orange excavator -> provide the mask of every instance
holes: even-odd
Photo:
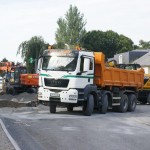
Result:
[[[6,92],[9,94],[15,95],[16,93],[23,92],[27,92],[32,93],[37,91],[39,76],[38,74],[29,74],[28,75],[27,70],[25,66],[15,66],[11,67],[11,68],[10,72],[7,73],[5,82]]]

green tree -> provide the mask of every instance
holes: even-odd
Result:
[[[48,48],[48,44],[46,43],[45,42],[41,36],[37,37],[39,36],[35,36],[30,39],[30,40],[22,42],[19,46],[18,49],[17,54],[21,54],[22,59],[23,57],[24,62],[26,62],[27,69],[29,73],[33,73],[35,72],[35,68],[37,64],[38,58],[39,56],[43,51],[44,50]]]
[[[129,38],[121,34],[119,37],[119,42],[118,49],[116,53],[121,53],[132,50],[136,48],[136,45],[134,45],[133,41]]]
[[[111,30],[107,31],[106,32],[93,30],[94,31],[91,31],[87,32],[85,36],[83,37],[82,42],[82,46],[87,49],[95,51],[99,51],[103,52],[106,56],[108,58],[113,57],[114,55],[114,54],[123,52],[132,50],[133,48],[133,44],[132,40],[127,37],[123,35],[119,35],[119,34]]]
[[[70,7],[68,11],[65,15],[65,18],[60,17],[57,21],[58,26],[55,36],[56,34],[56,41],[59,48],[59,45],[61,49],[65,44],[69,44],[71,46],[76,46],[78,43],[79,45],[82,38],[85,34],[86,32],[85,28],[86,22],[84,19],[84,15],[80,13],[77,7],[75,6],[70,5]]]
[[[140,47],[138,48],[146,49],[150,49],[150,41],[146,42],[146,41],[141,40],[139,41],[139,45]]]
[[[1,62],[7,62],[9,61],[5,58],[3,58]]]

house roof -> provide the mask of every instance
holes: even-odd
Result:
[[[138,59],[133,62],[134,63],[140,64],[142,66],[150,66],[150,52],[147,53]]]
[[[136,49],[134,50],[128,52],[150,52],[150,49]]]

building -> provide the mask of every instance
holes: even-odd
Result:
[[[126,64],[133,63],[133,62],[141,57],[147,53],[150,52],[150,49],[144,50],[139,50],[141,49],[137,50],[134,50],[122,53],[114,55],[114,59],[118,62],[116,63],[122,64]]]
[[[143,68],[144,69],[146,74],[150,74],[150,52],[148,52],[148,53],[144,55],[138,59],[133,62],[133,63],[138,64],[140,64]]]
[[[150,74],[150,49],[137,49],[139,50],[134,50],[118,54],[114,55],[114,58],[112,58],[116,60],[118,64],[139,64],[144,68],[145,72],[145,73]]]

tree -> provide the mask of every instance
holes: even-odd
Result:
[[[139,43],[140,47],[138,48],[146,49],[150,49],[150,41],[146,42],[147,41],[140,40]]]
[[[70,5],[70,7],[68,11],[65,15],[65,19],[64,20],[61,16],[57,21],[58,27],[56,33],[56,40],[58,47],[59,45],[61,49],[65,44],[67,44],[75,46],[78,44],[80,44],[80,42],[83,36],[85,35],[86,31],[85,29],[86,21],[84,21],[84,15],[80,13],[77,7],[75,6]]]
[[[38,36],[35,36],[30,39],[30,40],[22,42],[19,46],[18,49],[17,54],[21,54],[21,56],[26,64],[28,72],[30,73],[34,73],[35,72],[35,68],[37,64],[38,58],[39,56],[43,51],[44,50],[48,48],[48,44],[46,43],[45,42],[41,36],[37,37]]]
[[[121,34],[119,37],[119,45],[118,49],[116,53],[121,53],[132,50],[137,47],[135,46],[137,45],[134,45],[133,41],[129,38]]]
[[[113,57],[114,55],[114,54],[123,52],[132,50],[133,48],[133,44],[132,40],[127,37],[123,35],[119,35],[119,34],[111,30],[107,31],[106,32],[93,30],[94,31],[91,31],[87,32],[85,36],[83,37],[82,42],[82,46],[87,49],[100,52],[99,51],[103,52],[106,56],[108,58]]]
[[[7,62],[9,61],[5,58],[3,58],[1,62]]]

